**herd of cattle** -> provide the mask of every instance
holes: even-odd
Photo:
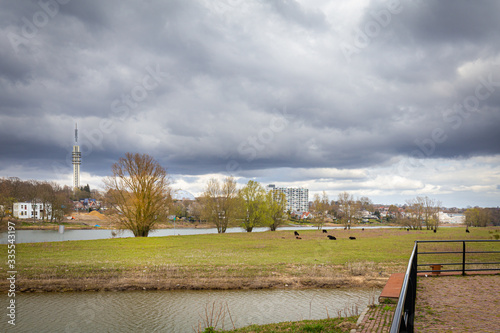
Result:
[[[335,236],[331,235],[327,235],[327,238],[330,240],[336,240],[337,238]],[[295,238],[298,239],[302,239],[297,231],[294,231]],[[357,238],[353,236],[350,236],[349,238],[350,240],[354,240]],[[322,232],[324,233],[328,233],[328,231],[323,229]],[[364,227],[362,230],[364,231]]]

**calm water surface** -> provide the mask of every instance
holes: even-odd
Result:
[[[163,291],[47,293],[20,293],[16,295],[17,315],[15,328],[7,324],[7,319],[3,318],[0,324],[0,331],[5,332],[193,332],[196,327],[204,322],[206,307],[210,308],[213,303],[226,305],[229,310],[226,314],[224,325],[225,329],[232,329],[231,317],[236,328],[247,326],[251,324],[261,324],[309,319],[319,319],[338,316],[338,312],[342,310],[342,315],[353,313],[357,307],[359,312],[363,311],[367,305],[379,296],[381,289],[310,289],[308,290],[250,290],[228,291]],[[3,297],[1,304],[7,306],[7,297]]]

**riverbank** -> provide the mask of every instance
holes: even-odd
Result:
[[[37,280],[20,278],[17,283],[20,292],[66,292],[89,291],[122,291],[145,290],[235,290],[262,289],[306,289],[329,288],[367,288],[371,287],[382,288],[387,281],[387,277],[356,277],[339,275],[333,278],[314,276],[303,278],[285,277],[277,278],[271,277],[241,278],[205,278],[201,279],[183,278],[177,278],[165,280],[157,279],[157,277],[127,277],[110,279],[84,278],[79,280],[69,279],[49,279]],[[8,286],[0,285],[1,290],[6,290]]]
[[[74,213],[69,216],[65,216],[63,220],[59,223],[53,222],[45,222],[38,220],[34,221],[31,219],[16,219],[10,218],[10,220],[16,223],[16,230],[58,230],[59,225],[64,225],[65,229],[70,230],[108,229],[113,230],[119,229],[119,225],[109,216],[105,214],[95,211],[89,212],[91,213],[85,212]],[[158,223],[155,227],[155,229],[171,229],[176,228],[180,229],[187,228],[198,228],[200,229],[215,228],[215,224],[204,222],[191,222],[183,220],[178,220],[174,223],[170,221]],[[317,226],[315,224],[309,221],[304,222],[292,221],[290,220],[282,226],[315,227]],[[340,224],[330,223],[325,223],[322,227],[340,227]],[[388,224],[378,223],[370,224],[370,226],[385,226]]]
[[[398,229],[330,230],[328,235],[335,235],[337,240],[329,240],[323,232],[315,230],[300,230],[300,239],[296,239],[292,231],[287,231],[139,238],[121,238],[86,241],[75,241],[16,244],[16,288],[23,292],[51,291],[126,290],[223,289],[302,288],[382,287],[392,273],[404,271],[415,240],[434,239],[489,239],[494,228],[474,228],[469,235],[461,228],[442,228],[436,233],[429,231],[409,231]],[[6,280],[1,280],[0,291],[8,291],[8,285]],[[7,245],[1,245],[0,250],[6,262]]]
[[[356,328],[356,322],[359,316],[350,316],[352,317],[331,318],[319,320],[306,320],[294,322],[285,322],[273,324],[261,325],[253,325],[245,327],[239,329],[219,331],[217,332],[232,333],[262,333],[271,332],[275,333],[286,332],[291,333],[312,332],[347,333],[351,332],[351,330]]]

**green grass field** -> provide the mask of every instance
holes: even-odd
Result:
[[[16,264],[21,285],[25,287],[33,286],[35,281],[64,281],[95,280],[95,286],[106,280],[108,284],[121,279],[134,279],[138,286],[146,281],[175,281],[177,287],[188,287],[199,280],[221,281],[235,279],[235,283],[240,279],[254,282],[260,279],[283,281],[296,278],[307,282],[308,278],[326,279],[350,276],[376,276],[384,278],[395,272],[404,272],[415,240],[490,239],[500,232],[500,228],[474,228],[467,235],[464,228],[439,228],[437,234],[427,230],[411,231],[400,229],[330,230],[328,234],[337,236],[337,241],[328,240],[326,235],[317,230],[303,231],[299,230],[301,239],[296,239],[291,231],[266,232],[137,238],[120,238],[101,240],[20,244],[16,245]],[[492,244],[479,244],[480,249],[491,248]],[[6,245],[2,245],[1,253],[7,254]],[[355,236],[357,240],[349,240],[348,236]],[[214,288],[218,284],[208,284]]]

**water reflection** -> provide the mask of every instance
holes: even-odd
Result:
[[[349,290],[339,289],[310,289],[308,290],[263,290],[217,291],[100,292],[70,293],[32,293],[16,295],[18,307],[16,325],[16,331],[23,332],[190,332],[204,322],[206,305],[210,307],[213,303],[226,304],[229,310],[226,314],[224,325],[226,329],[238,328],[252,324],[260,324],[308,319],[319,319],[337,316],[340,310],[343,315],[355,312],[356,307],[360,312],[380,294],[381,289],[353,289]]]

